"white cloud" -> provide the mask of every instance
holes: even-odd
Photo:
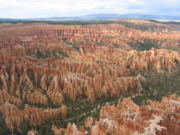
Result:
[[[118,14],[131,13],[155,13],[153,14],[159,13],[166,14],[165,10],[168,6],[170,11],[172,7],[173,12],[175,12],[180,13],[179,9],[177,7],[178,4],[180,4],[179,0],[126,0],[0,0],[0,17],[28,18],[33,17],[40,17],[61,16],[72,16],[89,14],[96,13],[114,13]]]

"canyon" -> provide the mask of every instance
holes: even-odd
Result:
[[[59,25],[42,23],[18,24],[0,24],[0,134],[15,135],[21,134],[36,135],[102,135],[178,135],[180,122],[180,82],[180,24],[166,24],[149,21],[127,19],[111,24],[71,25]]]

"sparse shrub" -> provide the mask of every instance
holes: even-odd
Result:
[[[112,45],[116,48],[120,48],[120,45],[116,44],[114,44]]]
[[[158,48],[157,45],[156,45],[153,43],[149,41],[143,43],[139,43],[139,45],[137,45],[139,50],[141,51],[145,50],[149,50],[153,48]]]
[[[179,87],[180,89],[180,79],[179,75],[175,73],[173,74],[165,73],[161,73],[153,72],[148,74],[146,73],[143,75],[146,79],[146,81],[141,82],[143,88],[143,92],[142,90],[141,95],[134,98],[133,99],[136,103],[141,104],[146,100],[148,99],[157,100],[161,100],[162,97],[167,95],[170,94],[175,93],[180,94]]]
[[[102,42],[96,42],[96,44],[100,46],[103,46],[106,45]]]

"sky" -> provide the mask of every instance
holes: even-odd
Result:
[[[0,0],[0,18],[38,18],[55,17],[76,16],[80,16],[92,14],[142,14],[161,15],[180,16],[180,0]]]

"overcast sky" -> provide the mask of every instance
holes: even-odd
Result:
[[[112,14],[110,13],[119,14],[135,13],[148,14],[169,15],[175,16],[179,16],[180,14],[180,0],[0,0],[0,17],[9,18],[30,18],[51,17],[73,16],[77,16],[91,14]]]

